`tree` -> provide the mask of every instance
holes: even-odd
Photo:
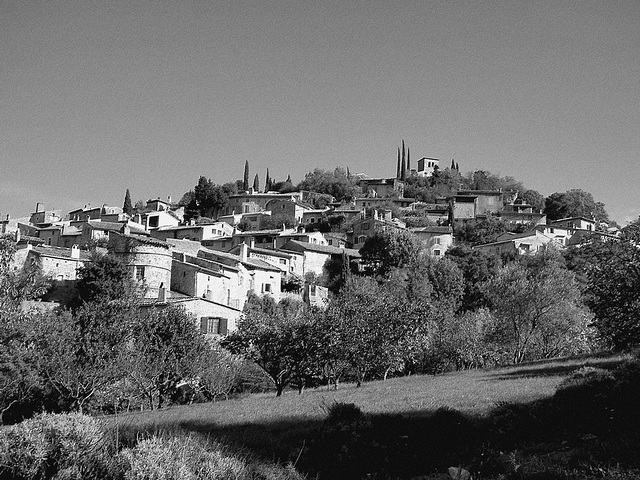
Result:
[[[572,252],[580,258],[580,266],[578,273],[584,275],[586,286],[586,302],[595,315],[594,325],[605,346],[618,350],[634,348],[640,344],[640,259],[640,225],[634,223],[624,229],[620,238],[603,242],[595,239],[589,243],[573,248]]]
[[[249,163],[246,159],[245,163],[243,179],[243,190],[248,192],[249,188]]]
[[[104,303],[90,303],[84,305],[73,315],[69,312],[43,314],[39,319],[36,340],[38,369],[47,384],[57,393],[59,403],[82,413],[97,392],[121,379],[123,374],[116,361],[125,345],[128,337],[131,311],[122,309],[119,305]]]
[[[529,189],[524,192],[520,198],[524,204],[531,205],[534,211],[538,212],[542,212],[545,207],[545,198],[538,191]]]
[[[265,186],[265,192],[267,192],[271,191],[272,187],[272,181],[269,174],[269,171],[268,167],[266,171]]]
[[[554,355],[574,353],[587,348],[584,341],[588,334],[589,317],[581,302],[581,293],[574,275],[565,268],[557,251],[550,248],[542,251],[532,258],[528,258],[501,267],[496,275],[485,283],[486,293],[491,305],[496,322],[492,329],[492,338],[514,364]]]
[[[345,170],[337,166],[333,172],[331,172],[316,168],[313,172],[306,173],[304,180],[296,187],[300,190],[307,190],[332,196],[338,201],[349,200],[360,190],[353,184],[353,179],[347,177]]]
[[[482,287],[483,283],[496,274],[501,264],[501,259],[495,254],[473,249],[468,246],[459,245],[448,249],[444,256],[457,264],[463,275],[464,281],[464,292],[460,307],[461,311],[472,311],[489,306],[485,291]]]
[[[198,375],[207,355],[211,354],[211,349],[207,344],[204,337],[197,328],[195,318],[181,307],[170,306],[163,309],[154,309],[138,315],[132,327],[132,333],[126,349],[122,350],[117,362],[119,367],[133,384],[135,388],[146,400],[150,409],[161,408],[175,392],[180,381],[193,379]]]
[[[134,215],[133,214],[133,208],[130,195],[129,189],[126,189],[126,190],[123,207],[123,212],[130,216]]]
[[[320,358],[331,381],[337,387],[339,379],[348,374],[352,375],[359,387],[366,378],[373,377],[382,378],[392,371],[401,369],[403,364],[404,346],[402,341],[407,335],[405,308],[407,302],[398,302],[394,291],[368,277],[352,277],[344,288],[318,320],[319,331],[317,335],[321,338]]]
[[[282,301],[279,305],[269,296],[258,297],[254,295],[248,301],[243,315],[238,323],[238,328],[221,342],[223,347],[256,363],[272,380],[276,389],[276,396],[281,396],[284,390],[292,381],[297,383],[300,392],[308,378],[313,375],[313,368],[315,360],[316,337],[313,333],[313,322],[301,302]]]
[[[365,263],[367,263],[369,272],[373,274],[386,275],[393,267],[402,267],[410,265],[419,255],[421,248],[421,243],[415,235],[405,230],[399,230],[395,231],[386,231],[378,232],[367,238],[360,252]]]
[[[574,189],[561,193],[557,192],[550,195],[545,201],[545,207],[544,212],[547,216],[548,220],[556,220],[564,218],[579,217],[594,218],[598,221],[608,222],[608,216],[603,203],[594,201],[592,194],[579,189]]]
[[[472,245],[477,245],[495,242],[500,235],[517,227],[495,216],[488,216],[480,220],[475,219],[463,222],[456,222],[456,228],[454,228],[455,235],[458,242],[465,243]]]
[[[80,301],[84,303],[117,303],[123,305],[123,308],[128,308],[141,294],[140,288],[132,277],[129,267],[117,257],[111,254],[102,255],[96,254],[90,262],[79,268],[78,273],[77,289]]]
[[[26,265],[21,271],[13,271],[12,264],[16,251],[16,245],[13,237],[8,235],[0,235],[0,426],[9,416],[9,420],[22,420],[21,415],[27,414],[26,403],[31,403],[40,396],[42,381],[32,363],[33,347],[32,334],[33,328],[32,313],[22,311],[23,302],[43,295],[50,286],[50,280],[44,277],[35,265]],[[38,408],[35,404],[30,408]]]

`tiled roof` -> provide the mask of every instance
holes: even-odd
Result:
[[[124,223],[112,222],[96,221],[92,221],[90,220],[86,223],[94,229],[98,230],[111,231],[117,231],[119,232],[124,230]]]
[[[452,228],[448,226],[427,226],[423,227],[419,227],[409,228],[409,231],[416,233],[422,232],[427,233],[452,233]]]
[[[281,248],[281,250],[286,251],[300,252],[309,251],[333,255],[340,255],[344,253],[351,257],[361,257],[359,251],[352,249],[321,245],[293,240],[288,240]]]
[[[247,261],[242,261],[240,256],[226,252],[216,251],[204,248],[199,252],[201,257],[209,259],[217,258],[237,263],[241,263],[246,268],[253,269],[257,268],[259,269],[279,272],[281,271],[268,263],[255,258],[248,258]]]
[[[167,239],[166,242],[173,247],[174,251],[185,253],[190,255],[197,256],[198,251],[203,247],[199,242],[190,240],[182,239]]]
[[[171,245],[164,241],[145,236],[141,236],[132,234],[127,234],[117,233],[119,236],[139,242],[141,244],[162,247],[169,249],[171,248]]]
[[[38,255],[42,256],[66,259],[72,259],[71,253],[72,249],[68,248],[42,245],[38,245],[33,248],[33,252]],[[85,250],[79,250],[79,261],[91,261],[91,253]]]

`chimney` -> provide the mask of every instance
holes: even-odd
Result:
[[[76,244],[71,247],[71,258],[75,259],[79,259],[80,258],[80,254],[78,245]]]
[[[245,243],[241,243],[240,246],[240,257],[242,262],[246,262],[248,258],[248,247]]]
[[[43,211],[43,204],[41,202],[37,202],[36,205],[35,209],[35,213],[39,213],[39,212]]]
[[[255,237],[251,237],[250,239],[250,243],[249,245],[251,249],[254,249],[255,247]]]
[[[172,203],[172,199],[170,195],[168,196],[167,197],[167,203],[171,204]]]

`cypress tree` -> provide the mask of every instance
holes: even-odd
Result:
[[[398,146],[397,159],[397,169],[396,178],[399,179],[400,179],[401,175],[400,171],[401,167],[401,158],[400,149]]]
[[[254,193],[258,193],[260,191],[259,186],[259,181],[258,174],[255,174],[254,180],[253,183],[253,187]]]
[[[410,172],[411,170],[410,163],[410,151],[408,147],[407,149],[407,162],[406,166],[407,172],[411,173]]]
[[[457,161],[455,167],[456,171],[460,172],[459,171],[459,166]]]
[[[243,189],[246,191],[250,190],[249,189],[249,163],[247,159],[245,163],[243,182]]]
[[[271,190],[272,183],[271,180],[269,173],[269,169],[267,167],[266,171],[265,188],[265,192],[267,192]]]
[[[451,170],[455,170],[455,162],[453,158],[451,161]]]
[[[123,212],[130,216],[133,214],[133,208],[130,195],[129,189],[126,189],[126,190],[123,207]]]
[[[406,177],[406,166],[405,159],[403,156],[401,167],[401,175],[400,179],[404,181]]]

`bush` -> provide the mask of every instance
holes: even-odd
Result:
[[[238,458],[224,447],[193,435],[185,436],[161,436],[156,435],[138,443],[135,447],[123,450],[120,455],[126,465],[127,470],[124,476],[125,480],[169,480],[173,479],[196,480],[224,480],[232,478],[239,480],[303,480],[302,476],[290,465],[286,467]]]
[[[374,430],[371,422],[355,404],[335,402],[327,408],[327,416],[315,436],[316,440],[310,447],[309,458],[313,470],[322,472],[323,478],[360,479],[371,473],[380,471],[380,458],[378,446],[373,439]]]
[[[101,424],[93,418],[78,414],[39,414],[33,418],[0,431],[0,478],[29,479],[51,478],[55,475],[59,478],[84,478],[97,476],[97,471],[105,469],[106,459],[106,439]]]

